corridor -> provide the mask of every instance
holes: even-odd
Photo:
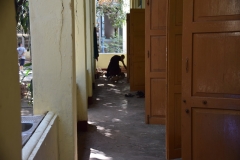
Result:
[[[138,98],[137,95],[130,97],[125,97],[125,94],[131,93],[134,94],[137,92],[129,92],[129,85],[125,79],[116,83],[109,81],[102,77],[96,80],[93,98],[93,102],[88,109],[88,132],[78,132],[78,154],[79,160],[165,160],[166,155],[165,150],[165,125],[149,125],[145,124],[145,104],[145,98]]]

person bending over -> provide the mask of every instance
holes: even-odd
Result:
[[[126,64],[125,66],[123,59],[124,61],[125,56],[124,55],[118,56],[120,55],[114,55],[110,60],[107,70],[106,76],[107,78],[119,75],[121,74],[121,69],[119,64],[120,60],[125,68],[126,69],[127,69]]]

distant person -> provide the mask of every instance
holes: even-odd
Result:
[[[121,74],[121,69],[119,63],[119,62],[123,62],[122,63],[126,70],[127,68],[125,64],[124,65],[124,60],[125,56],[124,55],[118,56],[120,55],[114,55],[110,60],[107,70],[106,76],[109,78],[110,77],[116,76]]]
[[[18,48],[17,49],[18,53],[19,65],[19,69],[20,73],[23,73],[23,67],[25,63],[25,58],[26,60],[25,56],[26,50],[22,45],[22,43],[18,43]]]

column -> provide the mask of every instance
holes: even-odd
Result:
[[[76,1],[68,0],[50,0],[52,1],[44,0],[39,1],[35,0],[30,0],[30,16],[32,51],[33,74],[34,110],[34,114],[43,114],[48,111],[52,111],[58,115],[58,138],[59,160],[73,159],[77,159],[77,119],[76,96],[76,86],[75,51],[75,10],[83,10],[80,7],[76,8]],[[81,48],[82,44],[77,47]]]
[[[0,83],[0,160],[21,160],[21,129],[20,120],[21,122],[20,115],[21,110],[20,101],[20,90],[18,70],[18,58],[16,49],[17,47],[16,21],[15,16],[15,8],[14,1],[0,1],[0,15],[1,13],[0,19],[1,23],[0,36],[1,34],[0,43],[1,53],[0,76],[1,74]]]

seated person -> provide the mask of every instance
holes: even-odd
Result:
[[[125,66],[123,59],[124,61],[125,56],[124,55],[118,56],[120,55],[114,55],[110,60],[110,62],[108,66],[106,76],[107,78],[119,75],[121,75],[121,70],[119,64],[120,60],[125,68],[126,69],[127,69],[126,64]]]

